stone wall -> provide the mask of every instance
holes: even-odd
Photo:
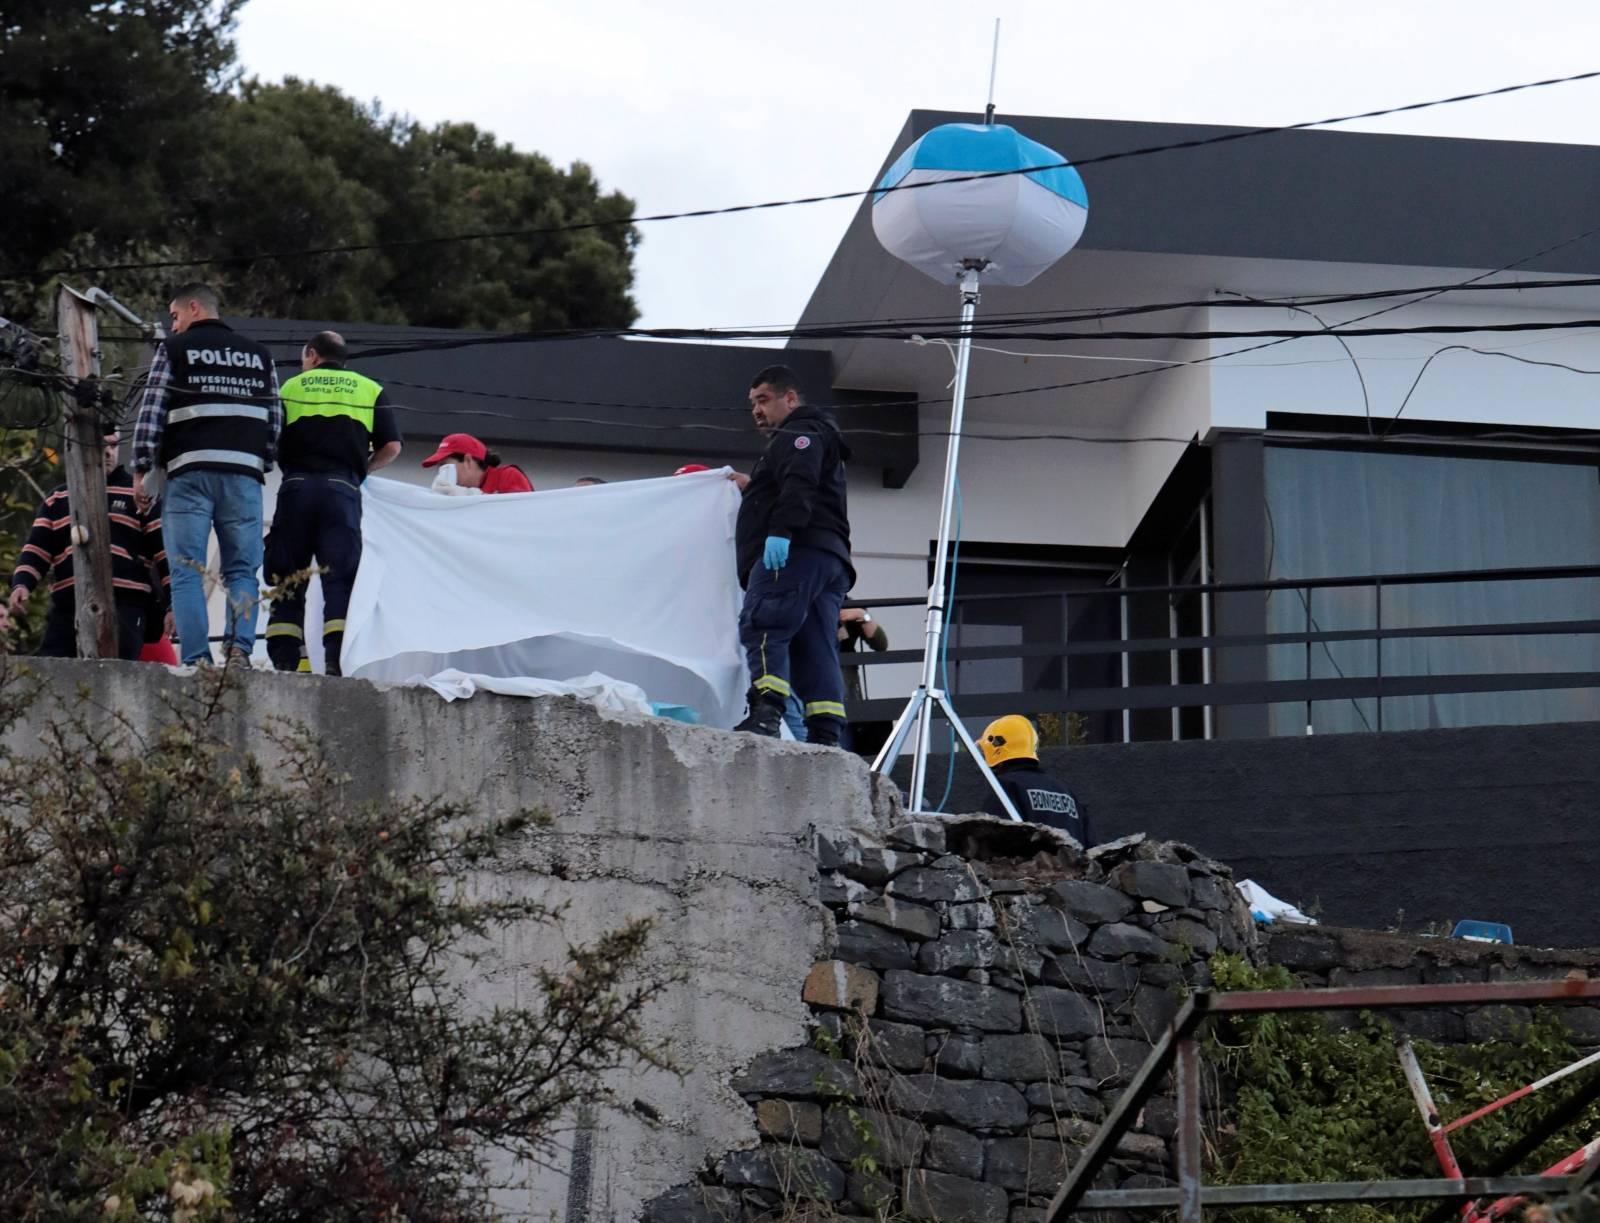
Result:
[[[1600,951],[1543,949],[1320,926],[1281,926],[1264,928],[1259,937],[1265,958],[1292,970],[1307,987],[1338,987],[1531,980],[1558,980],[1569,976],[1600,977]],[[1508,1036],[1533,1017],[1529,1007],[1500,1005],[1389,1011],[1385,1016],[1410,1035],[1447,1043],[1486,1041]],[[1600,1009],[1588,1002],[1554,1004],[1578,1046],[1600,1046]],[[1343,1017],[1333,1012],[1334,1023]]]
[[[761,1142],[708,1162],[699,1179],[655,1200],[645,1212],[650,1223],[727,1223],[765,1218],[892,1218],[993,1223],[1039,1220],[1071,1157],[1148,1052],[1187,988],[1209,983],[1205,960],[1216,948],[1256,956],[1255,930],[1226,869],[1185,846],[1133,838],[1083,854],[1044,829],[970,817],[901,824],[884,841],[825,833],[818,838],[821,896],[835,926],[831,953],[814,964],[801,987],[815,1026],[811,1042],[757,1057],[732,1084],[754,1108]],[[1164,1094],[1153,1099],[1105,1172],[1103,1187],[1167,1184],[1175,1102]]]

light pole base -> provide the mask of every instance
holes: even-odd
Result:
[[[888,776],[902,752],[912,729],[927,706],[944,716],[1010,819],[1020,822],[1022,818],[977,745],[958,716],[947,694],[941,689],[919,685],[911,694],[905,708],[896,720],[890,737],[872,763],[872,770],[881,775]],[[914,782],[907,799],[907,815],[939,814],[921,809],[924,797]]]

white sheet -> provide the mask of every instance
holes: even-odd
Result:
[[[405,681],[406,685],[428,687],[448,701],[471,698],[479,691],[526,697],[570,696],[587,701],[602,709],[648,716],[654,712],[641,688],[595,673],[567,681],[559,681],[474,675],[451,669],[428,676],[418,674]]]
[[[346,674],[398,683],[451,670],[477,677],[586,682],[595,674],[641,688],[650,700],[692,706],[705,724],[728,727],[741,716],[747,674],[736,636],[741,597],[735,573],[734,524],[740,496],[723,471],[522,494],[455,499],[392,480],[371,477],[363,487],[363,557],[348,612],[342,659]]]
[[[1279,921],[1298,924],[1318,924],[1315,920],[1294,906],[1276,897],[1254,881],[1247,879],[1236,885],[1256,920],[1264,922]]]

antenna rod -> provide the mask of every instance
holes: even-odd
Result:
[[[991,63],[991,73],[984,121],[985,125],[993,125],[995,113],[995,105],[994,101],[1001,19],[998,16],[995,20],[995,25]]]

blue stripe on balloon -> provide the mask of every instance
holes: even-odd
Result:
[[[1029,166],[1053,165],[1066,160],[1060,154],[1004,125],[948,124],[934,128],[902,152],[879,182],[874,202],[881,198],[884,190],[897,185],[915,168],[970,173],[1024,169]],[[1078,170],[1068,167],[1029,172],[1026,176],[1057,195],[1088,209],[1087,191]]]

